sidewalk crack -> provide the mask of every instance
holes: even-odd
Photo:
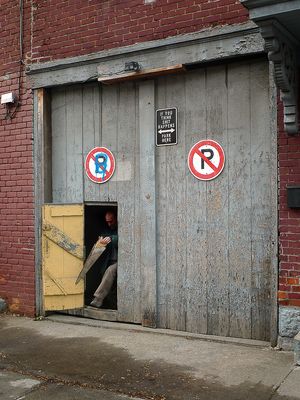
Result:
[[[281,385],[286,381],[290,374],[294,371],[295,367],[296,366],[292,366],[290,369],[282,379],[281,381],[273,386],[272,389],[270,396],[268,399],[268,400],[272,400],[272,399]]]

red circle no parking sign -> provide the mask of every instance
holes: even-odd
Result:
[[[197,179],[202,180],[211,180],[217,177],[222,171],[224,167],[225,163],[225,156],[224,151],[220,144],[212,140],[202,140],[195,144],[191,149],[188,156],[188,166],[190,171]]]
[[[90,180],[96,183],[104,183],[108,181],[112,176],[114,172],[115,168],[115,160],[113,155],[110,150],[104,147],[96,147],[89,152],[86,158],[85,165],[85,169],[86,173]]]

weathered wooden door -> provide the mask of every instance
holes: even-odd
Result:
[[[90,84],[52,89],[52,174],[53,202],[61,204],[70,203],[100,202],[109,204],[111,202],[118,204],[118,229],[119,239],[118,262],[118,320],[137,323],[141,321],[140,282],[140,256],[139,191],[140,172],[139,167],[139,138],[137,122],[138,118],[138,90],[135,84],[127,83],[121,85],[102,87],[98,84]],[[103,146],[111,150],[116,160],[116,170],[111,180],[104,184],[97,184],[89,180],[84,170],[84,164],[85,158],[89,151],[96,146]]]
[[[117,202],[119,226],[118,293],[118,320],[139,323],[145,318],[157,318],[159,327],[199,333],[261,339],[270,338],[270,320],[273,299],[271,293],[276,267],[276,153],[275,140],[272,134],[269,104],[268,65],[266,61],[253,61],[203,68],[175,76],[161,77],[154,81],[124,83],[107,86],[92,84],[52,89],[52,175],[53,199],[54,203]],[[189,151],[196,142],[207,137],[219,142],[224,149],[226,160],[225,168],[218,178],[209,182],[198,181],[188,170],[187,161]],[[83,168],[85,155],[94,147],[101,145],[109,148],[116,158],[116,171],[112,179],[102,186],[88,180]],[[178,145],[155,147],[154,123],[155,109],[178,107]]]
[[[43,282],[44,310],[69,310],[83,307],[84,303],[83,295],[84,293],[84,284],[82,280],[76,285],[75,282],[83,264],[84,255],[83,236],[83,205],[74,204],[68,205],[51,205],[43,205],[42,216],[42,270]]]
[[[269,340],[270,334],[270,322],[274,300],[271,295],[276,267],[276,143],[271,128],[268,76],[268,62],[256,61],[236,63],[196,70],[182,76],[159,78],[156,84],[157,108],[178,107],[179,132],[178,145],[156,148],[157,194],[158,292],[159,325],[166,328],[208,334]],[[206,138],[215,140],[224,148],[226,160],[224,171],[214,180],[206,182],[197,180],[187,169],[187,155],[192,146],[199,141]]]

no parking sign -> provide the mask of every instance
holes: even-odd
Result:
[[[114,172],[115,168],[115,160],[113,155],[111,151],[104,147],[96,147],[89,152],[86,158],[85,165],[85,169],[86,173],[90,180],[96,183],[104,183],[108,181],[112,176]]]
[[[202,180],[211,180],[217,177],[222,171],[224,167],[225,161],[225,156],[224,151],[220,144],[212,140],[202,140],[195,144],[191,149],[188,156],[188,166],[191,172],[197,179]]]

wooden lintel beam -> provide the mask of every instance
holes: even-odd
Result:
[[[132,80],[144,79],[159,76],[177,73],[186,71],[184,64],[179,64],[173,66],[158,68],[141,70],[137,72],[133,72],[121,74],[113,74],[108,76],[98,77],[98,81],[104,84],[112,84],[125,81]]]

